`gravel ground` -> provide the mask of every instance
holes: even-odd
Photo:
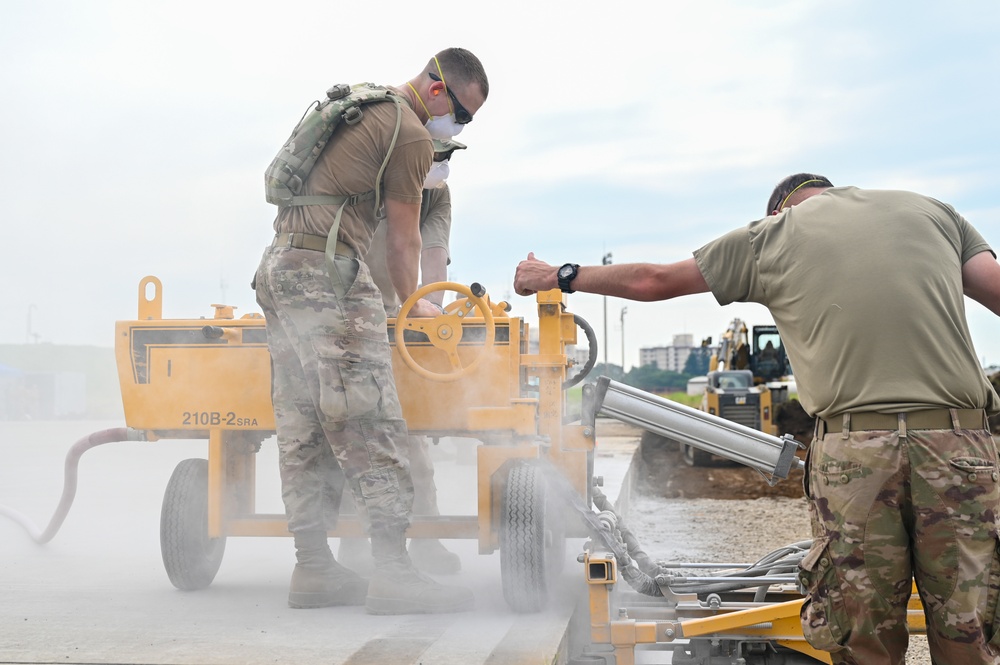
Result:
[[[662,448],[656,451],[640,451],[635,460],[639,472],[637,485],[631,498],[626,521],[653,559],[689,562],[751,562],[784,545],[808,539],[811,535],[806,503],[800,492],[785,490],[786,496],[776,495],[756,473],[744,474],[751,480],[735,481],[730,470],[726,479],[744,488],[751,481],[760,485],[760,498],[724,499],[725,486],[713,481],[720,473],[720,468],[697,469],[686,466],[675,451]],[[925,636],[915,635],[911,639],[906,661],[907,665],[931,665]],[[696,497],[699,483],[712,498]],[[677,486],[683,486],[684,492],[678,497]],[[800,482],[793,478],[783,483]]]

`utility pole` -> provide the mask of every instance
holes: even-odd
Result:
[[[603,298],[604,318],[604,369],[605,373],[609,373],[608,360],[608,334],[607,311],[607,298],[606,294]],[[612,253],[608,251],[602,258],[602,265],[612,265]]]
[[[621,312],[620,318],[621,324],[621,346],[622,368],[623,376],[625,372],[625,328],[624,323],[625,315],[627,312],[627,307],[622,307]]]
[[[36,308],[36,305],[32,303],[28,307],[27,313],[26,336],[26,344],[30,344],[32,335],[32,310]]]

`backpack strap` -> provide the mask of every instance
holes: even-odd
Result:
[[[378,172],[374,190],[360,194],[349,196],[332,196],[298,197],[294,198],[321,199],[342,199],[329,233],[327,237],[327,242],[325,254],[325,261],[328,273],[334,281],[334,289],[341,298],[346,293],[346,289],[335,265],[336,249],[342,212],[347,205],[353,205],[363,200],[375,198],[375,214],[378,219],[381,208],[381,185],[382,177],[397,140],[401,124],[402,110],[401,106],[402,102],[397,95],[390,94],[386,96],[395,103],[397,114],[396,122],[392,138],[389,145],[386,156]],[[325,201],[318,203],[305,203],[300,205],[324,205],[337,204],[330,202]]]
[[[323,195],[295,196],[287,203],[283,206],[339,205],[353,206],[363,201],[366,201],[376,197],[376,192],[373,190],[361,194],[349,195]]]

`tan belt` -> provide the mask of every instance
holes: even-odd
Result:
[[[981,409],[931,409],[917,411],[891,414],[871,412],[861,412],[845,414],[828,419],[818,419],[817,427],[820,437],[824,433],[839,433],[844,431],[885,430],[899,430],[904,432],[908,429],[920,430],[935,429],[985,429],[989,426],[985,412]]]
[[[284,247],[302,249],[325,252],[327,244],[327,237],[303,233],[279,233],[275,237],[272,243],[272,247]],[[335,254],[352,258],[356,258],[356,252],[348,245],[338,240],[336,243],[336,249]]]

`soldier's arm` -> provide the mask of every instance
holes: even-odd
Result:
[[[422,249],[421,256],[421,269],[422,283],[426,285],[431,283],[447,281],[447,270],[448,252],[442,247],[430,247]],[[437,291],[427,295],[427,299],[440,306],[443,301],[444,291]]]
[[[418,271],[421,248],[419,228],[420,203],[409,203],[387,198],[385,203],[386,215],[386,263],[392,284],[401,303],[416,291],[418,282]],[[417,302],[410,312],[412,316],[433,316],[438,313],[432,305],[424,299]]]
[[[693,258],[669,264],[638,263],[579,267],[578,275],[571,285],[574,291],[613,296],[639,301],[656,301],[709,291],[709,287]],[[538,291],[558,288],[557,275],[558,266],[550,265],[535,258],[530,252],[528,258],[520,263],[515,273],[514,290],[520,295],[530,295]]]
[[[962,267],[963,286],[965,295],[977,301],[999,316],[1000,316],[1000,266],[990,251],[984,251],[973,255]]]

